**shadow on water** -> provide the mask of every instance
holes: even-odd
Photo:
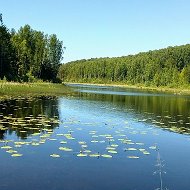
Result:
[[[26,139],[29,136],[35,133],[39,133],[42,129],[47,128],[52,129],[57,126],[56,121],[58,115],[58,111],[57,106],[58,106],[58,102],[57,98],[53,97],[49,97],[41,96],[43,97],[20,98],[5,100],[1,102],[0,103],[0,139],[4,139],[6,133],[10,135],[14,133],[19,137],[22,139]]]

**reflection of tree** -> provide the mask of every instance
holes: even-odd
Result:
[[[170,96],[166,94],[165,96],[163,95],[157,96],[154,94],[143,95],[136,93],[138,94],[132,95],[121,95],[105,94],[85,93],[79,92],[79,96],[83,99],[102,101],[110,102],[112,103],[114,107],[129,109],[133,109],[135,113],[140,113],[143,117],[147,119],[151,117],[150,123],[152,120],[156,120],[158,123],[156,124],[161,126],[159,127],[170,127],[175,126],[183,130],[176,131],[180,133],[184,133],[186,132],[190,133],[190,125],[187,124],[190,123],[190,119],[187,117],[190,116],[190,109],[189,111],[190,104],[190,100],[188,97]],[[162,125],[158,124],[162,122]]]
[[[5,131],[4,130],[0,130],[0,139],[4,139],[4,138],[5,134],[4,136]]]
[[[47,122],[43,124],[49,124],[49,128],[55,127],[56,125],[53,118],[54,116],[58,116],[57,104],[57,99],[55,98],[42,96],[42,97],[31,98],[25,99],[23,98],[7,100],[1,102],[0,107],[0,114],[1,112],[3,116],[4,117],[0,119],[3,124],[3,127],[7,128],[7,130],[0,130],[0,139],[4,139],[5,135],[5,133],[12,134],[14,131],[16,135],[22,139],[24,139],[34,133],[39,132],[44,128],[44,125],[35,125],[41,123],[46,120],[46,121]],[[27,117],[31,117],[31,119],[29,118]]]

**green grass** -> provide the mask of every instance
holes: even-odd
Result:
[[[10,82],[0,81],[0,97],[9,96],[35,95],[62,95],[71,94],[72,92],[70,89],[63,84],[58,84],[42,82],[38,83],[24,83]]]

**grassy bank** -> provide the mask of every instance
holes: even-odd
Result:
[[[32,95],[59,95],[70,94],[71,92],[71,90],[63,84],[46,83],[42,82],[38,83],[24,83],[8,82],[0,81],[0,97],[7,96],[13,96]]]
[[[68,95],[74,93],[70,90],[71,89],[63,84],[58,84],[41,82],[33,83],[22,83],[10,82],[0,81],[0,97],[11,96],[18,96],[45,95]],[[190,95],[190,88],[179,88],[159,87],[149,87],[141,85],[132,85],[113,83],[108,83],[104,84],[100,83],[79,83],[65,82],[65,84],[82,84],[89,85],[106,86],[121,87],[126,88],[130,88],[142,90],[152,91],[163,92],[167,92],[172,93],[178,95],[182,94],[181,95],[185,94],[186,95]]]
[[[64,84],[78,84],[89,85],[104,86],[115,87],[130,88],[142,90],[152,91],[159,92],[166,92],[171,93],[177,95],[190,95],[190,87],[182,87],[178,88],[170,87],[160,87],[148,86],[144,86],[140,84],[136,85],[131,85],[119,83],[78,83],[68,82],[64,82]]]

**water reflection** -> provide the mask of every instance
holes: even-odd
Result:
[[[3,139],[5,138],[5,134],[7,133],[10,135],[14,133],[15,134],[22,139],[25,139],[32,134],[41,132],[43,128],[53,128],[57,126],[58,107],[57,98],[53,97],[45,97],[41,96],[43,97],[29,98],[19,98],[6,100],[1,102],[0,105],[0,138]]]
[[[165,94],[167,95],[165,97],[163,94],[160,96],[148,96],[142,95],[144,96],[138,95],[140,96],[126,95],[125,96],[118,94],[97,94],[89,92],[88,93],[79,91],[78,96],[82,99],[93,101],[100,101],[112,103],[112,106],[122,111],[126,110],[128,112],[134,112],[138,114],[139,121],[144,122],[151,123],[162,128],[167,129],[171,131],[186,134],[190,134],[190,97],[186,96],[178,96]]]
[[[140,95],[120,95],[121,88],[119,91],[115,90],[118,94],[91,93],[92,87],[90,87],[90,91],[87,93],[79,90],[79,92],[75,95],[81,99],[99,102],[106,102],[110,104],[115,109],[122,112],[132,112],[138,115],[137,120],[140,122],[145,122],[150,124],[154,124],[156,127],[160,127],[166,130],[183,134],[190,134],[190,98],[187,96],[181,96],[167,95],[169,94],[158,96],[147,96],[139,94]],[[25,139],[29,136],[33,134],[38,132],[42,132],[42,128],[53,128],[58,126],[58,99],[55,97],[49,97],[41,96],[43,97],[19,98],[6,100],[0,102],[0,139],[4,139],[6,133],[10,134],[14,133],[15,134],[22,139]],[[102,88],[98,90],[102,92]],[[103,88],[105,90],[107,88]]]
[[[73,97],[52,97],[14,98],[0,102],[0,159],[1,167],[0,184],[0,189],[14,189],[22,190],[27,188],[32,190],[37,189],[45,190],[46,189],[86,189],[90,190],[103,189],[137,189],[141,190],[148,189],[155,189],[159,183],[156,177],[151,174],[155,171],[156,147],[159,146],[161,153],[165,159],[167,164],[166,168],[168,172],[164,179],[164,183],[172,189],[188,189],[189,185],[189,158],[190,154],[189,150],[189,139],[184,135],[179,135],[178,133],[189,134],[189,98],[168,95],[154,96],[137,95],[101,94],[79,92]],[[169,130],[177,133],[168,133]],[[6,184],[5,188],[1,184]],[[12,158],[21,156],[21,158]]]

